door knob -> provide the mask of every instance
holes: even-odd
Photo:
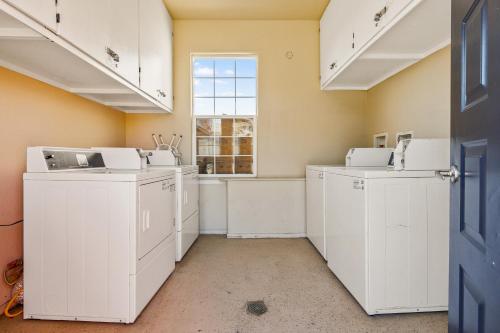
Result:
[[[448,171],[439,171],[439,174],[443,180],[446,178],[450,178],[450,182],[452,183],[456,183],[458,181],[461,176],[461,174],[457,167],[454,165],[452,165],[450,170]]]

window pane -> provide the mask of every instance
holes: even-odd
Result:
[[[204,156],[210,155],[214,155],[214,138],[197,138],[197,155]]]
[[[213,77],[214,75],[214,60],[196,59],[194,60],[193,69],[193,76],[196,77]]]
[[[233,60],[216,60],[215,63],[215,76],[218,77],[235,77],[235,61]]]
[[[235,119],[234,130],[234,134],[235,136],[244,137],[252,137],[253,135],[253,120],[251,119]]]
[[[215,114],[218,115],[234,115],[235,113],[235,99],[233,98],[216,98],[215,101]]]
[[[214,113],[214,99],[212,98],[194,98],[194,114],[199,115],[213,115]]]
[[[196,130],[196,135],[199,136],[213,136],[213,120],[211,119],[205,119],[201,118],[203,119],[197,119],[196,122],[197,129]]]
[[[204,79],[197,78],[193,79],[193,89],[194,97],[213,97],[214,95],[214,79]]]
[[[236,96],[241,97],[256,97],[256,79],[236,79]]]
[[[233,157],[216,157],[216,174],[233,174]]]
[[[218,97],[235,97],[235,79],[216,79],[215,82],[215,96]]]
[[[253,155],[253,139],[251,138],[235,138],[234,141],[234,155]]]
[[[213,132],[215,136],[233,136],[233,119],[226,118],[222,119],[223,118],[217,118],[219,119],[214,119],[213,128]]]
[[[236,101],[236,114],[239,115],[255,115],[256,113],[256,98],[237,98]]]
[[[215,138],[215,145],[214,150],[215,154],[213,155],[233,155],[233,138],[229,137],[230,138]]]
[[[236,76],[239,77],[256,77],[256,59],[239,59],[241,60],[236,60]]]
[[[202,174],[213,174],[214,172],[214,157],[197,157],[197,164],[199,167],[199,173]]]
[[[235,173],[238,174],[253,174],[253,158],[251,157],[237,157],[239,156],[235,157]]]

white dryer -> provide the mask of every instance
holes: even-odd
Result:
[[[101,153],[93,150],[42,147],[28,148],[28,166],[24,178],[24,256],[25,268],[24,319],[75,320],[132,323],[173,271],[175,266],[175,171],[162,169],[126,170],[106,170]]]
[[[184,256],[199,236],[200,232],[199,215],[199,170],[198,166],[189,165],[179,166],[160,166],[156,165],[149,168],[154,169],[164,169],[175,170],[176,176],[176,200],[177,204],[176,213],[176,260],[181,261]]]

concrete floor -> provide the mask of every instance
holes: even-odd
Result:
[[[173,274],[133,325],[72,322],[28,321],[19,319],[9,320],[4,317],[0,318],[0,332],[203,332],[263,332],[447,332],[447,313],[367,316],[348,292],[329,270],[325,263],[308,241],[304,239],[241,240],[212,236],[204,236],[199,239]],[[245,303],[250,300],[265,300],[269,312],[259,317],[245,313]]]

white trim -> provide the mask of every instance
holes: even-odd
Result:
[[[276,238],[305,238],[307,234],[303,233],[292,233],[286,234],[288,233],[268,234],[252,234],[228,233],[226,238],[230,238],[235,239],[235,238],[246,239],[260,239],[267,238],[271,239]]]
[[[227,230],[225,229],[208,229],[206,230],[200,229],[200,234],[203,235],[225,235],[227,234]]]

